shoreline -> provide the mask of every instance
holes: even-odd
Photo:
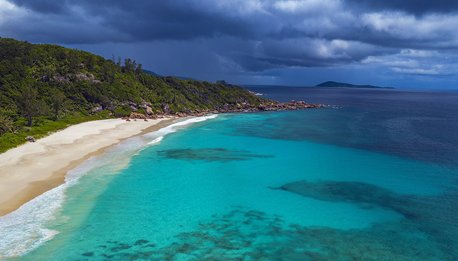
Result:
[[[128,122],[122,119],[113,119],[93,121],[77,124],[40,139],[33,143],[27,143],[0,154],[0,217],[15,211],[24,204],[42,194],[64,183],[67,172],[76,167],[89,158],[102,154],[109,148],[126,139],[160,129],[169,125],[174,121],[175,117],[169,117],[145,121],[132,121]]]
[[[198,117],[212,113],[216,114],[227,113],[247,113],[269,111],[299,110],[325,107],[319,104],[309,104],[302,101],[292,101],[284,103],[272,103],[253,108],[244,106],[234,109],[222,108],[218,110],[184,114],[184,113],[161,115],[153,119],[142,114],[133,113],[128,117],[117,119],[110,119],[91,121],[73,125],[30,143],[23,144],[0,154],[0,218],[16,210],[26,203],[40,195],[64,183],[67,172],[76,167],[89,158],[102,154],[109,148],[129,138],[158,130],[172,124],[175,118]],[[97,143],[91,142],[96,139]]]

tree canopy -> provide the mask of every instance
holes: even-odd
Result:
[[[101,117],[126,116],[132,111],[132,104],[138,105],[147,104],[150,110],[155,114],[163,114],[188,113],[197,111],[216,110],[222,107],[234,106],[241,104],[259,105],[263,99],[254,95],[245,89],[222,82],[213,83],[191,80],[185,80],[172,77],[160,77],[144,71],[142,65],[131,59],[125,59],[123,65],[119,57],[116,62],[87,52],[48,44],[34,44],[7,38],[0,38],[0,152],[2,136],[9,133],[20,134],[43,125],[47,122],[52,121],[58,122],[67,120],[72,117],[82,117],[91,118],[97,114]]]

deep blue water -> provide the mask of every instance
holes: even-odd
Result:
[[[268,98],[283,101],[288,101],[293,99],[329,105],[339,106],[340,110],[323,110],[309,118],[304,114],[295,114],[295,121],[282,122],[276,125],[279,129],[283,129],[287,123],[291,132],[288,136],[292,139],[306,139],[315,141],[376,151],[414,159],[454,165],[458,165],[458,92],[441,92],[409,91],[386,89],[317,88],[297,88],[259,87],[250,89],[264,94]],[[313,120],[313,124],[302,124],[304,119]],[[290,124],[296,124],[291,129]]]
[[[66,184],[40,197],[10,219],[8,226],[0,226],[8,236],[0,240],[0,247],[7,255],[20,254],[19,260],[328,260],[458,260],[458,195],[457,190],[458,160],[457,113],[458,93],[435,93],[382,90],[271,88],[257,88],[265,96],[281,100],[300,99],[334,106],[328,108],[299,111],[220,115],[200,122],[189,121],[140,137],[127,140],[104,155],[92,159],[70,173]]]

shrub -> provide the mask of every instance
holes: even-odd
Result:
[[[118,106],[114,109],[113,113],[115,117],[127,117],[131,114],[132,110],[129,105],[121,105],[123,106]]]

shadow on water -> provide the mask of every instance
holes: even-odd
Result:
[[[423,196],[401,195],[374,185],[358,182],[337,182],[331,181],[315,182],[299,181],[283,185],[279,189],[298,194],[302,196],[320,200],[338,202],[346,202],[358,204],[362,207],[378,207],[393,210],[403,215],[407,221],[429,235],[436,241],[443,251],[453,257],[454,261],[458,256],[458,220],[456,216],[458,207],[458,194],[455,192],[447,192],[443,194],[435,196]]]
[[[169,159],[182,160],[186,160],[190,161],[195,160],[208,161],[210,162],[214,161],[218,161],[222,162],[233,161],[248,160],[258,158],[270,158],[274,156],[268,155],[256,154],[248,151],[242,150],[230,150],[223,148],[212,148],[192,149],[189,148],[185,149],[173,149],[158,151],[158,156]]]
[[[448,258],[430,238],[408,222],[378,224],[366,229],[342,230],[319,227],[304,227],[297,225],[286,225],[280,217],[268,215],[262,212],[239,208],[234,208],[234,210],[224,215],[216,215],[208,222],[200,224],[197,230],[179,234],[171,244],[164,246],[159,246],[145,239],[139,239],[130,243],[114,241],[109,241],[88,252],[81,253],[81,258],[92,259],[108,258],[114,260],[136,260],[140,259],[153,260],[298,260],[447,260]]]

